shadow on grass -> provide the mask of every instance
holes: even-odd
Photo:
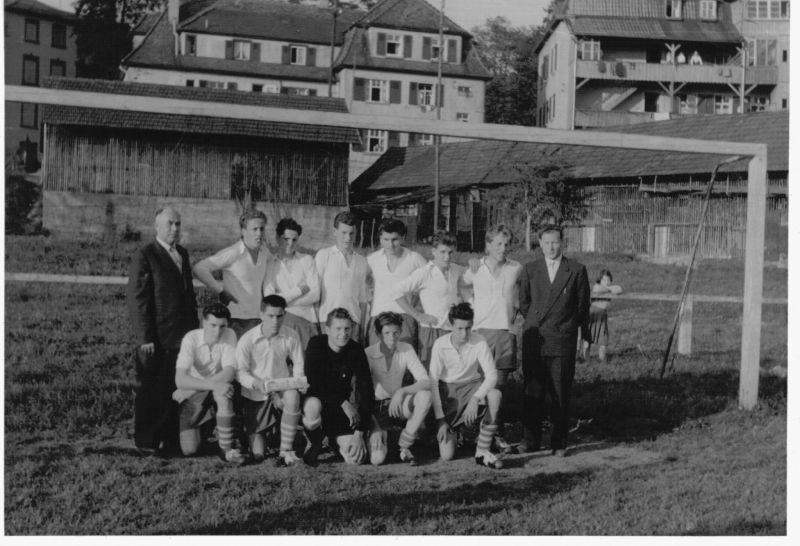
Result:
[[[785,518],[782,522],[778,522],[766,520],[752,521],[739,521],[725,527],[715,526],[702,526],[687,534],[699,536],[719,536],[723,535],[732,536],[784,536],[788,533]]]
[[[208,526],[191,527],[175,530],[176,534],[209,535],[269,534],[325,534],[333,522],[346,523],[348,528],[357,529],[358,534],[394,534],[394,528],[387,528],[386,521],[396,521],[400,527],[416,520],[422,525],[413,532],[428,534],[458,532],[448,527],[446,521],[456,521],[460,518],[473,516],[488,519],[494,514],[506,511],[515,504],[534,504],[540,500],[547,501],[556,495],[571,489],[588,478],[589,471],[567,474],[539,475],[508,482],[497,483],[488,481],[472,484],[462,484],[448,489],[424,490],[396,494],[386,493],[367,495],[359,499],[319,501],[274,512],[254,513],[240,521]],[[432,530],[429,523],[439,521],[443,527],[439,528],[438,522]]]

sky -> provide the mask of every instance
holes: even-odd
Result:
[[[475,26],[483,24],[487,19],[501,15],[509,19],[514,26],[540,25],[543,21],[545,14],[544,10],[551,0],[445,0],[445,14],[466,30],[470,30]],[[74,12],[73,4],[75,0],[38,0],[49,5],[67,11]],[[427,0],[438,9],[441,4],[441,0]]]

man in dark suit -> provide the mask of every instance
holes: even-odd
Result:
[[[590,301],[590,287],[585,266],[562,255],[561,251],[563,236],[561,227],[547,225],[540,233],[540,243],[544,257],[525,265],[520,278],[520,311],[525,318],[522,339],[522,363],[524,388],[523,417],[524,437],[518,449],[521,453],[540,449],[545,395],[549,394],[552,401],[551,419],[552,423],[551,448],[554,455],[566,456],[569,410],[579,330],[584,340],[589,338],[588,326]]]
[[[136,390],[134,436],[135,445],[144,452],[153,453],[159,449],[161,443],[177,445],[177,416],[171,397],[176,388],[174,379],[177,359],[184,334],[198,327],[195,293],[193,288],[191,267],[186,249],[177,245],[180,238],[180,214],[167,206],[157,211],[155,218],[156,239],[138,250],[132,259],[128,287],[128,305],[131,324],[136,345],[136,369],[138,386]]]

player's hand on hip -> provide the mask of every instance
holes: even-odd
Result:
[[[224,305],[229,305],[231,302],[239,304],[238,300],[226,290],[222,289],[224,290],[218,294],[219,301]]]
[[[150,356],[154,354],[155,347],[154,343],[150,343],[142,344],[139,348],[144,354]]]
[[[477,273],[480,267],[481,263],[480,264],[480,259],[473,257],[468,262],[470,272],[474,274]]]
[[[428,325],[434,327],[438,324],[438,320],[435,316],[423,313],[419,313],[416,318],[417,322]]]
[[[349,420],[351,428],[355,428],[359,423],[360,417],[355,407],[348,401],[344,401],[341,407],[345,413]]]

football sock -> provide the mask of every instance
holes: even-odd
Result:
[[[305,429],[307,438],[312,445],[321,446],[324,438],[324,435],[320,426],[322,420],[320,416],[312,422],[304,417],[302,419],[302,423]]]
[[[415,435],[411,434],[405,429],[401,431],[401,432],[398,444],[401,449],[406,449],[410,448],[413,444],[415,440]]]
[[[216,418],[218,434],[219,434],[219,447],[225,451],[232,449],[234,427],[233,423],[234,419],[234,415],[225,415],[217,414]]]
[[[477,442],[477,447],[476,452],[489,451],[494,436],[497,430],[497,424],[488,424],[484,422],[481,422],[480,431]]]
[[[280,428],[280,437],[281,441],[279,451],[292,451],[295,437],[297,430],[297,424],[299,423],[301,416],[301,412],[291,413],[285,410],[284,411],[281,419]]]

